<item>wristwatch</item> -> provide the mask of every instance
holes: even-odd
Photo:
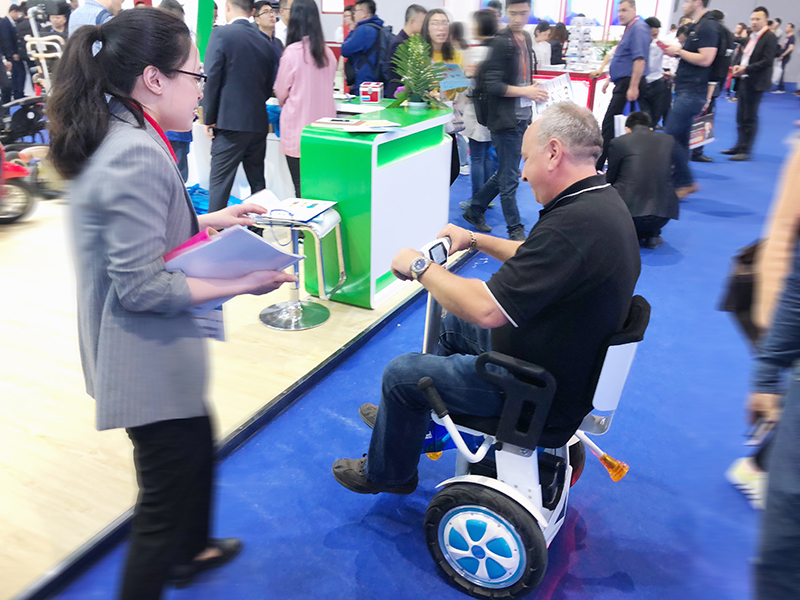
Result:
[[[418,280],[422,275],[429,267],[432,261],[426,257],[420,256],[412,261],[410,267],[410,271],[411,275],[414,280]]]

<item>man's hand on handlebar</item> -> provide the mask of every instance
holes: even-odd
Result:
[[[457,252],[469,248],[471,241],[471,237],[469,231],[452,224],[448,224],[437,236],[437,238],[449,237],[451,241],[451,244],[448,255],[451,256]]]
[[[410,266],[415,259],[422,256],[419,251],[411,248],[407,248],[399,251],[395,256],[392,262],[391,269],[392,273],[399,279],[403,280],[407,280],[411,279]]]

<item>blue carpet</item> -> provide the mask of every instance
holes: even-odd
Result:
[[[529,597],[538,600],[744,600],[749,597],[750,562],[756,542],[757,515],[723,477],[726,467],[743,452],[743,403],[747,391],[749,356],[728,315],[716,310],[731,255],[758,237],[787,151],[784,141],[798,115],[796,97],[766,95],[761,110],[762,124],[752,163],[730,163],[718,152],[733,145],[735,104],[720,102],[717,121],[718,141],[705,150],[716,162],[692,165],[702,190],[681,204],[681,219],[664,228],[665,244],[656,250],[642,250],[643,268],[637,291],[653,304],[651,325],[637,355],[612,431],[598,442],[610,453],[631,464],[629,476],[614,484],[597,461],[589,457],[584,475],[573,491],[565,525],[549,551],[550,563],[543,585]],[[422,457],[419,490],[409,497],[355,495],[340,487],[330,475],[331,462],[340,457],[357,457],[367,450],[370,433],[356,413],[361,402],[378,400],[382,368],[394,355],[421,348],[425,305],[420,301],[385,328],[346,363],[228,459],[218,468],[216,534],[241,537],[247,546],[240,558],[222,569],[204,574],[190,590],[168,592],[168,599],[382,599],[430,597],[439,600],[466,598],[439,577],[425,546],[421,523],[436,484],[452,474],[454,459],[452,451],[436,462]],[[120,546],[57,598],[87,600],[113,597],[124,551]],[[518,198],[527,232],[539,212],[529,187],[522,182]],[[469,177],[461,176],[451,191],[451,221],[462,225],[457,203],[470,195]],[[485,279],[498,267],[496,262],[479,255],[460,274]],[[487,221],[498,233],[506,231],[499,206],[487,212]]]

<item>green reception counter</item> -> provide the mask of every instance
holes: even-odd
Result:
[[[341,214],[344,259],[347,276],[345,284],[332,296],[332,300],[367,308],[374,308],[405,284],[390,274],[391,260],[399,249],[407,247],[419,248],[435,237],[448,221],[449,191],[452,144],[450,136],[444,133],[444,125],[453,118],[450,109],[413,111],[400,107],[351,116],[355,119],[392,121],[401,125],[401,129],[384,133],[351,133],[309,126],[303,130],[301,138],[301,184],[303,198],[337,201],[336,210]],[[334,236],[330,235],[322,242],[326,286],[329,290],[339,279]],[[315,254],[312,244],[303,244],[306,255],[305,276],[306,292],[319,296]]]

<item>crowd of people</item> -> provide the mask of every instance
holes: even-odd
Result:
[[[736,161],[751,160],[761,99],[774,83],[783,92],[783,75],[794,48],[793,25],[770,19],[765,6],[752,10],[749,35],[743,23],[729,33],[721,11],[708,11],[709,0],[684,0],[684,19],[661,41],[659,19],[637,16],[635,0],[620,0],[618,17],[625,35],[594,76],[608,68],[613,93],[602,126],[589,110],[567,101],[551,105],[532,125],[533,105],[549,99],[536,77],[538,68],[563,62],[568,41],[564,24],[539,23],[528,32],[532,0],[494,0],[473,15],[469,35],[442,10],[411,4],[396,36],[378,15],[375,0],[357,0],[343,15],[349,33],[341,45],[352,83],[383,82],[390,97],[399,91],[391,58],[404,41],[418,34],[429,44],[431,61],[459,64],[471,83],[465,91],[435,92],[440,100],[451,101],[462,125],[452,132],[456,168],[470,163],[472,194],[461,206],[469,230],[450,223],[441,233],[452,240],[451,253],[476,248],[503,263],[487,283],[460,277],[404,248],[393,258],[392,271],[400,279],[416,279],[447,309],[437,354],[402,355],[391,362],[384,373],[380,406],[365,403],[359,414],[374,431],[366,457],[335,461],[332,475],[345,487],[357,493],[412,493],[418,484],[417,467],[431,409],[417,385],[421,375],[435,376],[444,401],[453,412],[496,417],[504,406],[502,394],[475,374],[477,354],[492,349],[544,366],[559,383],[547,426],[569,439],[592,406],[585,392],[601,343],[623,326],[641,269],[639,243],[655,250],[662,242],[661,229],[678,215],[679,200],[696,191],[689,145],[692,124],[734,80],[739,140],[727,153]],[[336,116],[333,92],[339,62],[325,42],[319,8],[314,0],[225,0],[223,26],[212,28],[203,65],[179,3],[163,0],[160,7],[121,11],[121,0],[87,0],[63,22],[51,23],[69,36],[49,105],[52,162],[71,185],[70,212],[76,250],[80,344],[87,390],[97,401],[99,429],[125,428],[133,444],[140,491],[120,597],[158,599],[167,581],[187,586],[198,572],[231,561],[242,549],[240,540],[211,538],[212,430],[206,399],[207,349],[187,309],[194,305],[242,294],[266,294],[295,277],[267,270],[232,280],[197,279],[166,270],[162,256],[204,228],[254,224],[248,214],[265,212],[254,204],[227,206],[235,174],[241,163],[253,193],[265,189],[264,162],[269,120],[265,105],[273,95],[280,106],[280,149],[286,157],[297,197],[301,196],[301,130],[317,119]],[[771,328],[764,331],[750,411],[760,419],[777,421],[780,390],[778,375],[800,352],[795,330],[799,261],[778,301],[784,277],[773,285]],[[797,491],[770,477],[767,532],[757,573],[767,587],[791,571],[784,540],[799,526],[783,524]],[[200,105],[205,132],[212,138],[208,215],[196,216],[184,184],[191,129]],[[776,469],[797,470],[790,438],[798,424],[796,389],[787,394],[786,426],[775,440]],[[526,234],[515,196],[522,176],[542,208],[538,222]],[[499,195],[508,239],[490,236],[484,213]],[[796,203],[785,202],[783,235],[784,249],[797,243]],[[614,119],[636,101],[641,109],[626,117],[625,134],[615,137]],[[781,191],[796,199],[797,156]],[[777,59],[782,77],[772,74]]]

